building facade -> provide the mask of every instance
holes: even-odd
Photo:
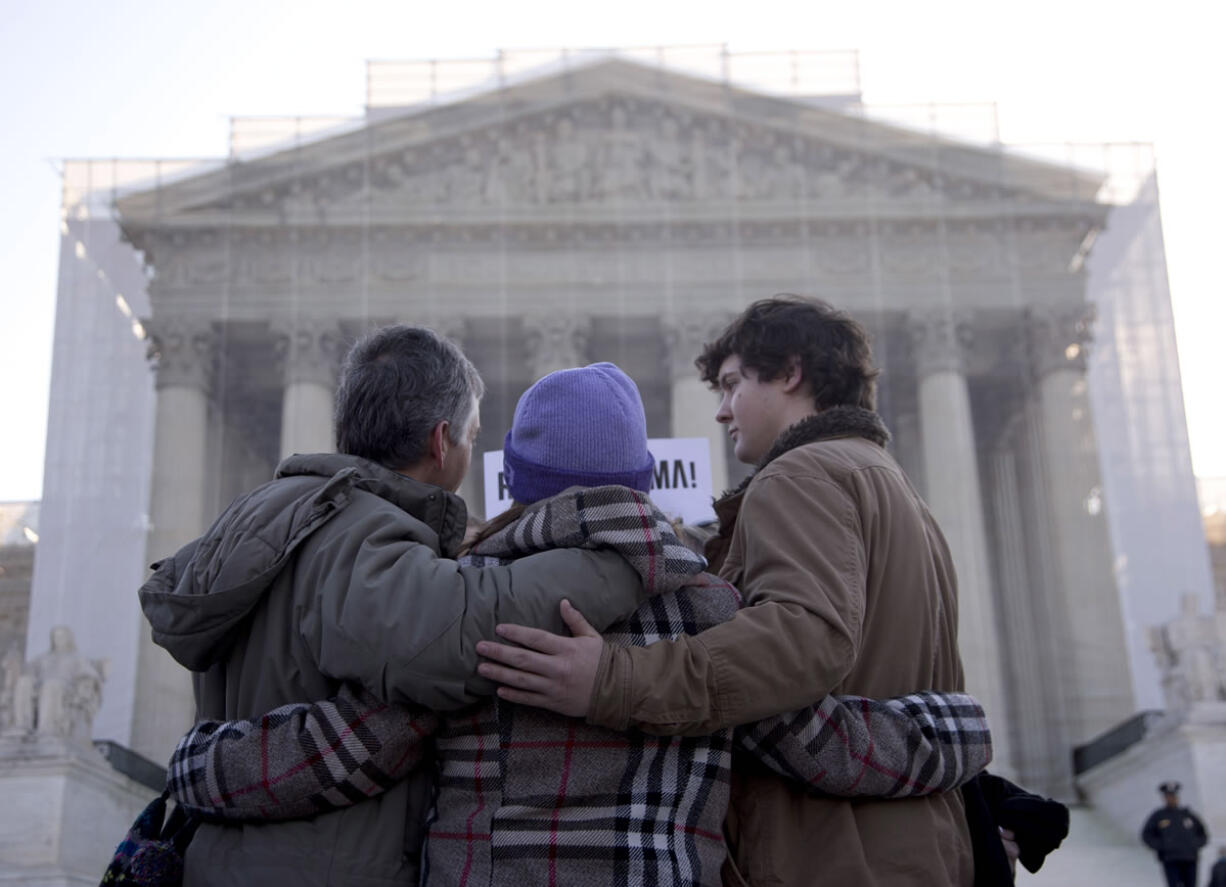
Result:
[[[1087,370],[1097,330],[1086,265],[1111,228],[1102,175],[874,121],[837,102],[757,91],[613,55],[502,81],[450,99],[379,113],[255,155],[70,184],[64,230],[68,265],[86,233],[100,276],[61,270],[61,330],[105,341],[125,394],[80,401],[95,378],[58,341],[52,395],[75,399],[116,460],[110,506],[104,488],[85,510],[67,508],[73,475],[101,456],[71,448],[80,415],[50,429],[43,537],[62,529],[58,542],[41,546],[30,636],[79,597],[70,578],[87,561],[78,540],[105,532],[125,534],[109,553],[128,560],[103,582],[117,641],[119,700],[100,716],[117,739],[161,759],[193,716],[186,675],[151,643],[132,596],[142,566],[198,535],[231,497],[268,478],[284,454],[332,449],[333,388],[343,351],[362,331],[391,321],[429,325],[458,341],[488,381],[479,449],[499,449],[519,394],[544,372],[598,360],[614,360],[639,382],[651,436],[708,437],[717,489],[743,477],[713,419],[715,402],[692,366],[702,344],[750,301],[782,291],[819,295],[860,318],[870,330],[882,376],[879,409],[894,435],[891,447],[945,529],[960,577],[960,639],[969,689],[982,700],[996,727],[998,768],[1051,795],[1071,793],[1070,750],[1134,713],[1135,640],[1125,623],[1099,439],[1103,432]],[[112,292],[106,319],[64,307]],[[461,494],[480,508],[480,459]],[[56,488],[51,467],[62,464],[64,489]],[[122,404],[127,421],[106,423]]]

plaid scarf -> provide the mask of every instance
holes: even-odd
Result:
[[[285,706],[255,720],[200,724],[180,742],[170,765],[169,789],[185,806],[229,820],[289,819],[350,804],[382,790],[410,769],[432,731],[439,762],[439,789],[426,852],[427,875],[447,884],[717,884],[725,850],[722,833],[733,749],[750,753],[777,772],[823,795],[905,797],[952,789],[987,766],[992,750],[983,711],[969,695],[924,693],[882,702],[855,697],[828,697],[810,708],[706,737],[662,737],[616,732],[496,699],[437,720],[430,713],[383,704],[364,691],[345,689],[333,701]],[[668,523],[646,497],[624,488],[604,487],[566,493],[538,504],[479,544],[470,559],[477,566],[499,563],[559,545],[614,548],[635,566],[654,596],[603,636],[611,644],[643,645],[700,631],[731,618],[741,601],[735,589],[712,575],[699,573],[702,561],[677,541]]]
[[[676,536],[671,524],[646,495],[622,486],[602,486],[590,488],[576,488],[526,507],[518,518],[480,541],[463,561],[475,566],[499,565],[536,553],[559,548],[612,549],[622,556],[638,573],[649,596],[675,590],[706,567],[705,560],[685,546]]]
[[[731,730],[696,738],[658,737],[635,732],[619,733],[536,709],[494,700],[445,719],[435,739],[440,772],[436,809],[428,834],[424,868],[428,880],[457,885],[651,885],[720,884],[720,868],[726,853],[722,829],[728,801],[732,743]],[[603,635],[607,643],[639,646],[702,630],[731,618],[741,602],[732,586],[706,574],[682,588],[653,597]]]
[[[991,738],[985,714],[974,698],[963,693],[924,692],[882,700],[851,696],[827,696],[812,707],[736,728],[737,749],[749,753],[779,774],[824,795],[839,797],[902,798],[953,790],[977,775],[992,760]]]

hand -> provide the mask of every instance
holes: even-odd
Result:
[[[1013,875],[1016,876],[1016,864],[1020,854],[1020,848],[1015,839],[1015,835],[1011,830],[1000,828],[999,830],[1001,838]]]
[[[569,638],[538,629],[517,625],[500,625],[495,629],[500,636],[522,646],[516,647],[481,640],[477,646],[477,653],[500,664],[482,663],[477,668],[481,675],[503,685],[497,692],[499,697],[508,701],[547,709],[564,715],[582,717],[587,714],[604,643],[600,635],[567,600],[561,602],[561,616],[574,636]]]

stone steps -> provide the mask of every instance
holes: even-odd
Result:
[[[1122,887],[1154,887],[1164,883],[1160,868],[1154,856],[1140,842],[1138,836],[1125,834],[1088,808],[1078,807],[1071,810],[1070,834],[1059,849],[1049,857],[1040,871],[1033,875],[1019,867],[1017,884],[1038,887],[1083,887],[1099,884]],[[1206,875],[1212,856],[1202,854],[1201,877]]]

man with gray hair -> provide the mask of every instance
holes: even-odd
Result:
[[[617,554],[564,548],[485,569],[460,567],[453,559],[466,527],[466,505],[454,494],[469,467],[484,387],[478,373],[454,344],[428,330],[397,325],[376,331],[355,345],[346,359],[336,396],[337,454],[293,455],[280,464],[274,480],[235,500],[201,537],[159,563],[139,594],[155,640],[194,673],[198,718],[222,720],[249,717],[291,702],[328,698],[349,681],[388,703],[415,703],[440,711],[455,710],[492,692],[492,686],[475,675],[477,641],[493,638],[497,622],[524,622],[561,631],[559,604],[564,595],[603,628],[642,602],[642,585],[633,569]],[[423,767],[366,802],[307,820],[263,825],[202,824],[187,851],[185,884],[326,883],[363,885],[415,883],[432,779],[430,767]],[[360,720],[340,726],[359,744],[364,736]]]

